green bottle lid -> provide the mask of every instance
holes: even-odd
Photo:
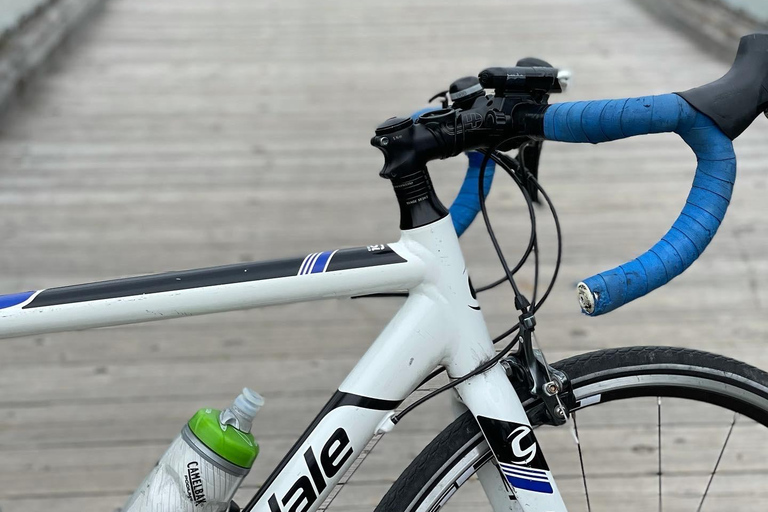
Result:
[[[198,439],[214,452],[231,463],[244,468],[250,469],[259,452],[259,447],[251,433],[242,432],[230,425],[222,425],[219,421],[220,411],[215,409],[200,409],[188,422],[189,427]]]

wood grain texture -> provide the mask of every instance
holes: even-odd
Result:
[[[33,82],[57,50],[66,44],[67,36],[97,8],[103,0],[4,0],[0,5],[0,115],[12,103],[16,95],[22,94],[29,83]]]
[[[0,291],[13,292],[144,273],[304,254],[397,239],[397,209],[390,186],[378,177],[382,156],[368,144],[374,127],[385,118],[410,113],[453,80],[492,65],[510,65],[523,56],[537,56],[574,71],[573,88],[558,101],[655,94],[687,89],[718,78],[728,67],[626,0],[548,0],[540,3],[492,0],[446,7],[443,2],[266,1],[110,0],[0,124]],[[196,407],[225,405],[245,384],[262,392],[268,401],[255,426],[263,453],[238,496],[246,501],[399,306],[397,299],[320,302],[109,329],[7,340],[0,344],[0,508],[5,512],[112,510],[122,504]],[[739,173],[732,206],[715,241],[695,265],[667,287],[604,317],[590,319],[579,314],[573,285],[581,279],[632,258],[653,244],[667,229],[683,205],[696,166],[689,151],[675,135],[644,137],[597,146],[546,143],[540,178],[557,205],[564,231],[564,265],[553,295],[539,317],[538,338],[551,360],[598,348],[640,344],[665,344],[707,349],[768,368],[768,205],[768,123],[762,118],[735,143]],[[335,503],[337,510],[371,510],[402,469],[451,418],[442,397],[406,419],[384,439]],[[610,471],[614,454],[630,453],[647,460],[643,439],[649,435],[632,411],[619,411],[584,425],[596,438],[609,440],[589,463]],[[499,177],[489,200],[492,220],[511,258],[520,253],[528,230],[526,210],[512,184]],[[498,278],[500,269],[481,224],[467,231],[462,242],[475,284]],[[501,332],[515,319],[510,292],[499,288],[480,297],[492,332]],[[448,203],[457,191],[466,162],[462,157],[430,166],[437,190]],[[751,456],[752,477],[722,490],[711,503],[740,510],[724,497],[739,490],[765,502],[765,491],[754,487],[767,459]],[[574,460],[563,455],[570,433],[553,442],[551,463],[562,459],[563,489],[571,496],[581,496]],[[683,472],[671,487],[672,511],[690,505],[698,476]],[[553,228],[542,219],[543,272],[550,272],[554,259]],[[719,439],[724,427],[704,417],[690,437]],[[479,485],[457,495],[457,507],[483,508]],[[685,454],[698,471],[712,461],[705,451]],[[653,499],[655,478],[638,474],[634,481]],[[530,290],[532,275],[520,275],[520,285]]]

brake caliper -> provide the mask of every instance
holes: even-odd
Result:
[[[531,425],[538,425],[545,424],[555,426],[563,425],[568,419],[570,412],[575,406],[576,402],[570,381],[565,373],[548,365],[540,349],[534,348],[532,335],[535,321],[531,315],[530,318],[521,318],[521,331],[518,338],[520,348],[516,354],[507,358],[503,359],[501,363],[508,375],[519,397],[524,404],[532,399],[540,401],[527,411]]]

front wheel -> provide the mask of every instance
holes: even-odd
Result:
[[[742,362],[701,351],[663,347],[634,347],[599,351],[569,358],[552,365],[569,375],[577,402],[568,426],[537,428],[537,437],[570,512],[583,511],[691,511],[768,511],[768,374]],[[408,467],[380,502],[375,512],[432,512],[438,510],[491,510],[477,477],[478,472],[489,472],[499,478],[491,452],[471,414],[466,412],[437,436]],[[524,404],[528,411],[537,404],[532,400]]]

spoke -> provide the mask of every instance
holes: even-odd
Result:
[[[661,397],[657,397],[657,429],[658,451],[658,511],[662,512],[663,507],[662,500],[662,457],[661,434]]]
[[[697,512],[701,511],[708,493],[715,474],[717,471],[725,450],[733,431],[735,425],[738,418],[738,414],[734,413],[733,419],[726,437],[722,446],[714,467],[713,471],[710,475],[707,485],[698,507]]]
[[[576,441],[582,475],[583,485],[585,493],[587,508],[588,512],[591,512],[591,508],[585,471],[582,450],[579,436],[577,423],[576,418],[576,413],[574,410],[571,414],[573,421],[573,426],[575,441]]]

